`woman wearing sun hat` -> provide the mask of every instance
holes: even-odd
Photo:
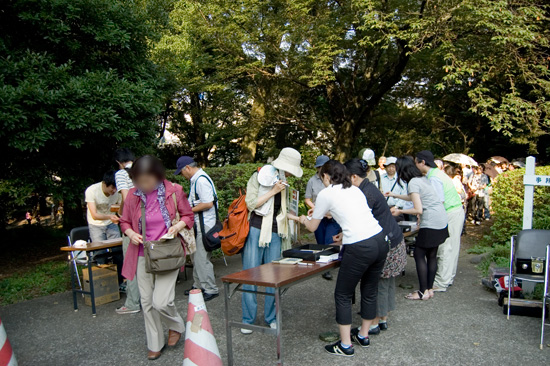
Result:
[[[301,154],[293,148],[283,148],[277,159],[262,168],[251,176],[247,185],[246,203],[249,211],[250,231],[242,254],[243,270],[253,268],[280,258],[282,249],[290,249],[290,240],[287,210],[289,199],[286,178],[291,175],[299,178],[304,174],[301,166]],[[243,323],[254,324],[256,319],[257,307],[256,295],[251,293],[242,293],[242,301]],[[265,296],[264,321],[275,329],[276,310],[273,296]],[[256,286],[244,285],[243,290],[256,291]],[[244,334],[249,334],[253,331],[244,328],[240,330]],[[266,292],[274,294],[274,289],[266,287]]]

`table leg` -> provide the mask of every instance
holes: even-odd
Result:
[[[227,350],[228,366],[233,366],[233,362],[234,362],[233,358],[232,335],[232,331],[231,326],[229,322],[229,315],[230,287],[230,283],[224,282],[225,309],[226,334]]]
[[[72,290],[73,300],[74,312],[78,311],[77,297],[77,293],[75,287],[75,278],[76,264],[74,261],[74,257],[72,262],[72,264],[70,259],[70,263],[69,261],[71,276],[71,286]],[[71,257],[73,257],[72,255],[71,253]]]
[[[277,288],[275,292],[276,317],[276,322],[277,330],[276,328],[277,344],[277,351],[278,365],[283,365],[283,360],[282,337],[282,319],[281,296],[281,288]]]
[[[92,266],[91,256],[89,256],[88,265],[88,269],[90,284],[90,295],[92,310],[92,316],[96,318],[96,308],[95,299],[94,284]]]

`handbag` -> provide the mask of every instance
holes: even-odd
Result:
[[[196,244],[194,228],[192,227],[188,228],[187,225],[184,229],[179,232],[179,234],[183,240],[186,250],[186,255],[193,255],[196,251]],[[177,209],[177,201],[175,193],[172,195],[176,209],[176,216],[172,223],[172,226],[176,224],[180,221],[180,217],[179,213]]]
[[[182,245],[181,240],[177,235],[175,238],[163,241],[144,241],[144,255],[146,272],[157,274],[172,271],[180,268],[185,265],[185,251]],[[146,226],[145,205],[141,201],[142,221],[142,236],[144,240],[146,237]]]
[[[211,185],[214,193],[214,200],[213,204],[215,209],[216,221],[213,227],[207,232],[205,232],[204,215],[202,211],[198,213],[201,233],[202,237],[203,244],[206,251],[211,252],[217,249],[221,248],[221,238],[219,233],[223,228],[223,224],[219,221],[218,202],[218,198],[216,193],[212,181],[206,176],[202,175],[197,178],[197,182],[200,177],[205,177]],[[196,191],[196,182],[195,184],[195,200],[199,200],[199,197]]]

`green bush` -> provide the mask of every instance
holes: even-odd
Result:
[[[525,168],[500,174],[493,185],[493,192],[491,196],[491,207],[493,211],[493,224],[490,229],[490,233],[484,237],[481,243],[468,251],[473,254],[490,253],[488,257],[477,267],[486,275],[492,262],[498,267],[509,267],[510,245],[510,237],[522,230],[524,193],[523,177],[525,173]],[[533,229],[550,229],[550,187],[535,187],[533,210]],[[536,175],[550,175],[550,166],[536,167]]]
[[[228,165],[221,167],[205,168],[206,173],[210,175],[216,187],[219,199],[220,215],[223,220],[227,214],[228,205],[238,196],[240,190],[245,193],[247,183],[250,177],[258,167],[262,167],[262,164],[238,164],[236,165]],[[291,187],[300,191],[300,213],[304,214],[307,212],[304,201],[304,196],[307,182],[312,175],[315,174],[315,169],[304,168],[304,173],[302,178],[289,177],[288,181]],[[180,176],[175,176],[168,174],[169,179],[182,185],[187,193],[189,193],[189,181]]]
[[[487,244],[494,245],[498,244],[503,245],[509,244],[511,235],[515,234],[522,229],[523,214],[524,192],[523,177],[526,169],[522,169],[500,174],[493,187],[493,192],[491,198],[494,222],[491,228],[489,236],[485,238]],[[550,187],[540,187],[535,187],[533,214],[533,228],[538,229],[550,229]],[[550,166],[545,166],[536,168],[536,174],[541,175],[550,175]]]

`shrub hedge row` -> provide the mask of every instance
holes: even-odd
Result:
[[[229,204],[239,195],[239,190],[245,193],[247,183],[250,177],[262,164],[238,164],[236,165],[227,165],[223,167],[204,168],[205,172],[211,177],[215,185],[218,195],[221,219],[226,217]],[[297,189],[300,193],[300,213],[305,215],[306,211],[304,200],[306,186],[309,178],[315,174],[315,169],[303,168],[304,173],[301,179],[293,177],[288,178],[288,182],[292,188]],[[189,193],[189,181],[181,176],[175,176],[168,173],[168,179],[182,185],[187,193]]]
[[[504,245],[509,244],[511,235],[518,233],[522,228],[524,196],[524,192],[523,177],[525,173],[525,168],[500,174],[493,186],[493,191],[491,198],[494,222],[491,228],[489,236],[486,239],[490,245]],[[542,187],[535,187],[533,214],[533,229],[550,229],[550,187]],[[536,175],[550,175],[550,166],[536,167]]]

